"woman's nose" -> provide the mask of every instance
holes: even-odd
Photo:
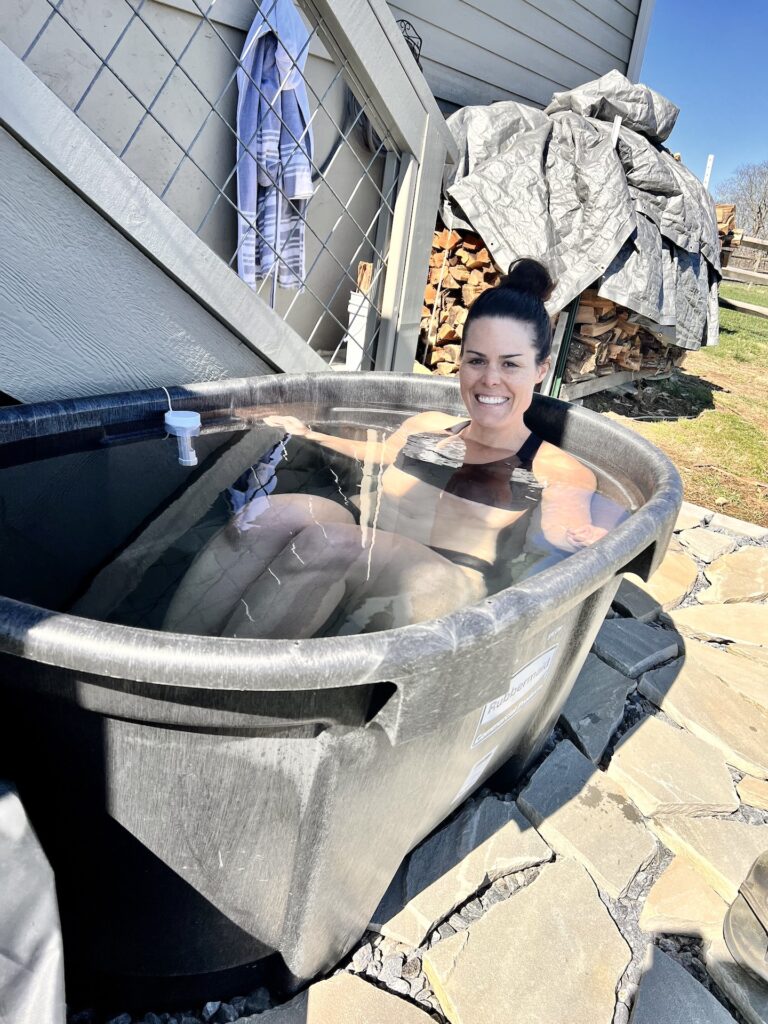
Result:
[[[500,373],[498,368],[490,364],[487,364],[484,369],[483,378],[483,382],[487,384],[497,384],[500,379]]]

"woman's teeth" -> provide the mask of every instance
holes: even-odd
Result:
[[[476,399],[480,404],[493,405],[497,405],[505,403],[508,399],[504,397],[496,397],[481,395],[475,395]]]

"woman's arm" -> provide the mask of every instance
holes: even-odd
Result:
[[[359,440],[344,438],[314,430],[295,417],[275,415],[266,417],[263,422],[268,425],[278,427],[295,436],[303,437],[331,450],[357,459],[362,461],[371,454],[371,442],[367,440]],[[411,417],[403,422],[398,429],[377,445],[376,461],[388,466],[394,461],[410,434],[420,430],[438,429],[456,421],[457,418],[438,412],[426,412]]]
[[[594,473],[576,458],[549,444],[545,443],[534,461],[534,474],[546,485],[543,492],[541,511],[541,527],[546,540],[560,549],[573,552],[594,543],[606,534],[606,530],[591,523],[591,501],[596,489],[596,479]]]

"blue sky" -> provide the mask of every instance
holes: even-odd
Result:
[[[642,82],[671,99],[681,110],[675,128],[666,144],[671,150],[681,152],[683,161],[698,177],[703,178],[708,153],[714,153],[715,159],[710,187],[711,191],[740,164],[768,161],[768,103],[766,99],[766,72],[768,65],[768,0],[656,0],[640,78]]]

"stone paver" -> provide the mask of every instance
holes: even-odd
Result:
[[[764,666],[768,667],[768,647],[760,647],[752,645],[745,645],[737,643],[729,643],[725,649],[728,654],[733,654]]]
[[[739,645],[731,645],[721,648],[699,641],[690,640],[686,642],[685,657],[689,669],[709,674],[717,678],[725,685],[764,707],[768,707],[768,659],[763,664],[753,658],[741,657],[737,659],[731,655],[731,650],[738,646],[741,651],[764,652],[768,658],[768,648],[746,647]]]
[[[729,813],[737,809],[739,803],[730,774],[723,756],[718,749],[682,729],[678,729],[650,715],[638,723],[623,736],[613,755],[607,773],[631,799],[644,815],[679,813],[694,814]]]
[[[703,640],[717,640],[757,646],[768,646],[768,605],[753,604],[748,602],[722,604],[709,604],[689,607],[673,611],[669,616],[675,627],[684,635]]]
[[[677,722],[705,741],[719,748],[730,765],[757,777],[768,777],[768,710],[725,683],[722,676],[713,672],[704,659],[693,654],[645,674],[640,680],[639,691]],[[738,663],[734,657],[733,662],[738,672]]]
[[[750,523],[718,512],[714,514],[708,524],[710,527],[726,529],[740,537],[745,537],[759,541],[765,540],[768,536],[768,528],[762,527],[756,524]]]
[[[738,795],[743,803],[753,807],[768,810],[768,781],[758,779],[745,775],[737,786]]]
[[[743,601],[758,602],[768,598],[768,548],[745,546],[732,553],[720,558],[705,569],[705,575],[712,585],[698,592],[697,599],[701,604],[725,604]]]
[[[635,875],[656,852],[656,844],[637,809],[613,781],[601,772],[568,741],[562,741],[538,770],[518,798],[520,808],[556,852],[576,859],[586,867],[598,887],[617,899],[625,893]]]
[[[657,618],[662,609],[658,601],[647,592],[635,583],[631,582],[628,578],[623,578],[613,601],[613,607],[622,614],[643,622],[649,622]]]
[[[649,891],[639,917],[639,927],[646,933],[697,936],[708,940],[721,932],[727,905],[714,889],[709,886],[701,873],[694,868],[686,858],[677,855],[671,862]]]
[[[598,633],[593,646],[594,652],[605,662],[626,676],[635,679],[644,672],[678,655],[679,651],[678,642],[673,633],[630,619],[617,618],[604,622]]]
[[[623,717],[626,697],[635,686],[635,682],[609,666],[595,655],[590,653],[561,713],[561,721],[573,736],[574,741],[581,751],[595,763],[599,761],[613,733]]]
[[[712,517],[712,511],[706,508],[684,501],[682,505],[673,530],[677,533],[686,530],[694,528],[701,525]]]
[[[768,1024],[768,985],[763,984],[750,973],[744,970],[735,963],[730,954],[722,936],[716,936],[708,946],[706,952],[706,966],[709,974],[722,991],[750,1024]]]
[[[508,1024],[513,1018],[527,1024],[551,1024],[566,1021],[570,1024],[610,1024],[613,1017],[616,985],[630,960],[630,952],[584,869],[564,858],[545,868],[537,879],[511,899],[495,905],[477,922],[431,948],[424,956],[424,968],[446,1016],[454,1024]]]
[[[698,565],[682,548],[674,537],[669,550],[649,581],[644,581],[636,574],[627,574],[625,578],[644,590],[660,604],[665,611],[676,607],[692,589],[698,576]]]
[[[479,889],[503,876],[551,859],[552,851],[514,804],[490,796],[478,801],[471,801],[458,816],[415,849],[390,888],[374,918],[377,928],[382,934],[413,947],[418,946],[430,931]]]
[[[758,855],[768,848],[768,825],[747,825],[739,821],[711,818],[691,818],[681,815],[656,817],[650,822],[650,826],[666,846],[679,856],[684,856],[726,902],[730,904],[736,897],[738,889]]]
[[[388,993],[353,975],[343,972],[329,979],[318,982],[289,1002],[272,1010],[243,1018],[239,1024],[430,1024],[432,1017],[412,1004]]]
[[[733,1024],[734,1019],[714,997],[681,966],[657,947],[651,946],[648,951],[642,978],[630,1017],[630,1024]]]
[[[719,533],[704,527],[697,527],[679,533],[679,539],[684,548],[695,557],[707,563],[711,562],[733,551],[737,543],[737,539],[731,536]]]

